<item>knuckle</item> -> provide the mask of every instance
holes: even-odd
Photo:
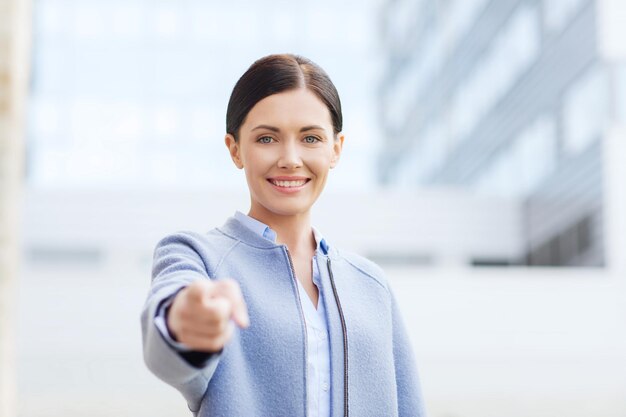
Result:
[[[185,322],[189,320],[192,316],[192,310],[188,307],[184,307],[186,308],[182,308],[178,311],[177,312],[177,316],[180,321]]]
[[[214,330],[215,328],[216,333],[220,334],[224,334],[227,329],[228,321],[223,319],[221,320],[217,320],[214,325]]]
[[[186,324],[182,323],[181,323],[178,330],[179,338],[179,339],[183,338],[188,339],[189,335],[190,335],[189,331],[189,327]]]
[[[202,299],[203,293],[202,289],[195,283],[193,283],[188,287],[187,294],[188,298],[192,300],[197,301]]]
[[[211,330],[214,331],[218,331],[215,329],[218,329],[220,321],[220,318],[216,316],[208,316],[206,322],[207,325],[210,326]]]
[[[188,287],[192,293],[193,292],[195,296],[202,297],[206,293],[211,290],[214,285],[211,280],[207,279],[197,279],[191,283]]]
[[[230,302],[226,299],[222,298],[216,298],[208,302],[205,306],[207,313],[212,317],[219,319],[229,316],[231,308]]]
[[[203,304],[203,310],[210,319],[215,319],[218,315],[219,310],[217,305],[213,302],[207,302]]]

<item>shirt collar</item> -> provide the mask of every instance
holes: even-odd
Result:
[[[277,237],[276,232],[267,225],[260,221],[245,214],[238,210],[235,213],[234,217],[248,228],[257,234],[272,242],[275,242]],[[312,226],[314,236],[316,243],[316,247],[321,250],[321,253],[328,254],[328,246],[325,240],[317,229]]]

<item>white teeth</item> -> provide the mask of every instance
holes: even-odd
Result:
[[[301,186],[307,182],[306,180],[292,181],[284,181],[270,180],[273,184],[282,187],[296,187]]]

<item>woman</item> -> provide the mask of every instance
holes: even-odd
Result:
[[[268,416],[309,417],[370,416],[383,417],[424,415],[416,368],[409,343],[395,301],[382,270],[370,260],[331,246],[310,223],[311,207],[322,192],[330,170],[338,164],[343,144],[341,104],[336,89],[324,70],[304,57],[287,54],[267,56],[255,62],[236,83],[228,104],[225,142],[235,166],[244,169],[252,201],[248,215],[237,211],[225,224],[204,234],[183,231],[165,237],[155,247],[152,286],[142,314],[144,357],[149,370],[181,392],[194,416],[263,417]]]

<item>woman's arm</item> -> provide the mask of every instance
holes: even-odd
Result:
[[[209,278],[202,260],[198,254],[193,248],[190,236],[179,233],[165,237],[157,244],[154,253],[152,276],[152,285],[141,315],[144,360],[148,368],[160,379],[179,390],[187,401],[189,408],[193,411],[197,411],[205,391],[218,363],[220,355],[215,353],[201,368],[193,366],[166,339],[156,325],[156,319],[162,309],[164,303],[170,301],[173,296],[196,280]]]

